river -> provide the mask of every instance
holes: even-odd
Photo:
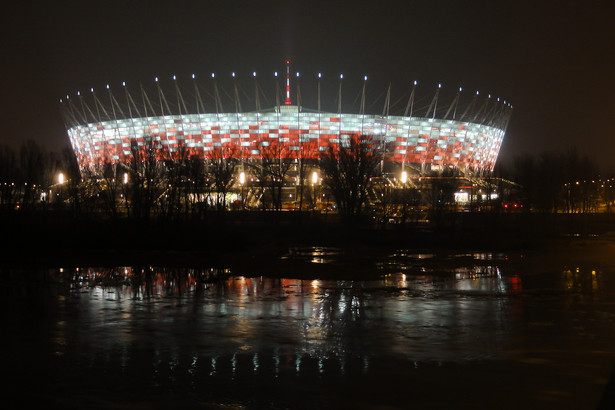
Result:
[[[368,408],[596,408],[602,399],[615,362],[615,272],[588,266],[567,266],[527,274],[507,261],[524,255],[486,252],[423,254],[398,249],[371,261],[372,280],[307,280],[279,277],[239,275],[227,268],[169,268],[148,266],[103,268],[3,269],[4,373],[10,376],[3,386],[7,400],[25,406],[36,403],[67,408]],[[290,252],[294,261],[315,268],[326,263],[336,269],[350,269],[336,262],[338,249],[308,248]]]

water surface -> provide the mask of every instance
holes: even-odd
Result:
[[[69,407],[106,407],[135,406],[146,408],[191,407],[270,408],[408,408],[485,407],[596,408],[615,362],[615,282],[613,272],[571,266],[528,276],[505,263],[510,255],[489,253],[421,254],[400,250],[373,260],[374,280],[306,280],[239,275],[228,269],[168,269],[157,267],[61,268],[44,271],[3,270],[6,332],[6,370],[14,376],[5,387],[13,399],[57,404]],[[346,270],[335,248],[293,249],[284,258],[295,263],[330,264]]]

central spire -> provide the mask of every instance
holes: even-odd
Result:
[[[286,98],[285,105],[291,105],[290,96],[290,79],[289,81],[290,75],[290,68],[289,70],[290,65],[290,61],[288,59],[286,62]]]

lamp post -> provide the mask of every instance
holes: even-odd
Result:
[[[313,202],[314,200],[313,206],[313,210],[316,210],[316,185],[319,179],[318,174],[315,170],[312,175],[312,179],[313,195]]]
[[[403,218],[402,223],[405,223],[408,211],[408,199],[406,193],[406,185],[408,176],[406,171],[402,168],[401,176],[402,190],[403,212],[402,216]]]
[[[58,199],[61,203],[62,201],[62,186],[64,185],[65,181],[65,177],[63,173],[59,171],[58,178],[59,191],[57,195],[59,197]]]
[[[245,208],[244,192],[245,178],[245,174],[243,171],[240,173],[239,180],[241,188],[241,196],[242,210],[246,209]]]

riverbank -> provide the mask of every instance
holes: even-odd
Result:
[[[608,232],[612,222],[603,214],[544,215],[530,214],[451,214],[437,223],[411,222],[404,224],[378,223],[369,219],[351,226],[343,223],[334,215],[287,213],[276,214],[240,213],[225,214],[224,219],[205,221],[173,221],[161,219],[148,222],[95,217],[75,219],[66,214],[28,214],[2,215],[5,236],[10,242],[0,251],[0,267],[38,267],[42,268],[92,266],[108,267],[125,266],[156,266],[206,268],[230,268],[242,274],[284,274],[296,277],[349,277],[361,278],[374,275],[374,262],[396,252],[437,254],[475,252],[495,252],[507,254],[507,263],[523,265],[525,271],[552,269],[554,261],[560,266],[585,265],[615,267],[615,234]],[[334,263],[316,263],[298,254],[304,249],[330,249],[336,254]]]

